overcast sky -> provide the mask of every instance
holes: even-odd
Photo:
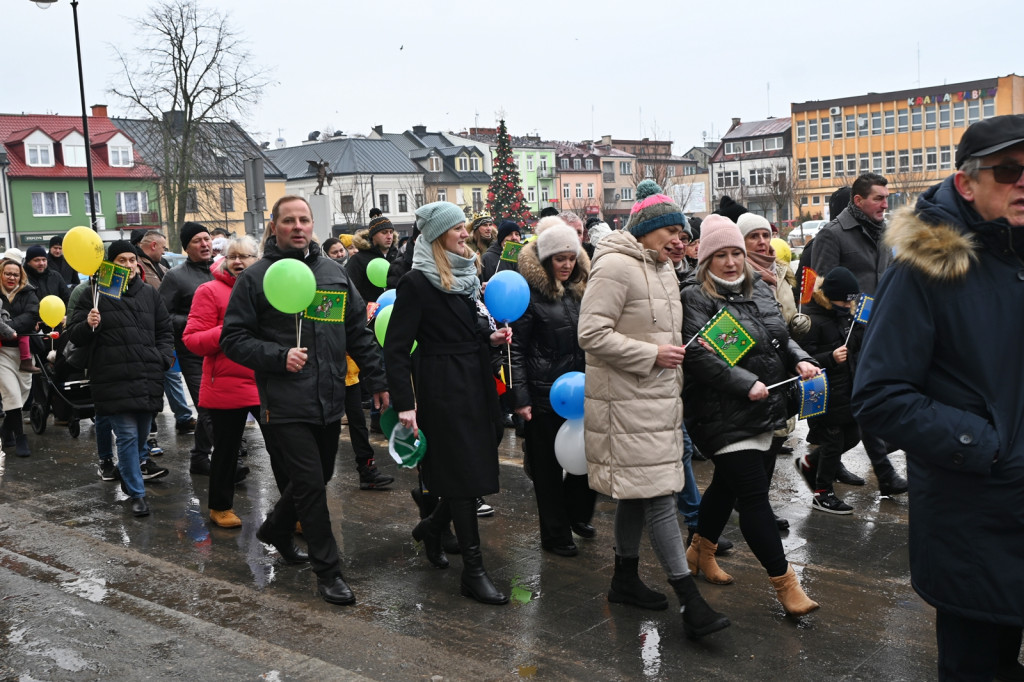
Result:
[[[537,133],[545,139],[578,140],[609,134],[624,138],[655,136],[674,139],[677,154],[726,130],[733,116],[748,121],[789,114],[789,103],[924,87],[1024,72],[1020,27],[1024,18],[1024,3],[1017,0],[842,2],[752,0],[654,3],[566,0],[521,0],[515,3],[303,0],[200,0],[201,5],[227,11],[235,28],[247,38],[256,61],[270,70],[273,81],[260,102],[240,123],[260,142],[283,136],[289,145],[298,144],[312,130],[328,128],[366,134],[375,123],[397,133],[419,123],[440,131],[494,125],[497,111],[504,111],[512,134]],[[4,64],[0,81],[0,113],[80,113],[71,6],[64,0],[44,12],[29,0],[0,0]],[[108,92],[120,75],[112,46],[130,50],[136,37],[127,20],[146,14],[146,1],[81,0],[79,7],[87,104],[106,103],[112,116],[126,115],[125,105]]]

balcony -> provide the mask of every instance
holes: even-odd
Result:
[[[555,177],[555,173],[554,169],[550,168],[541,168],[537,170],[537,175],[538,179],[552,179]]]
[[[133,226],[148,225],[159,225],[159,216],[157,212],[130,212],[126,213],[118,213],[116,216],[116,224],[118,228]]]

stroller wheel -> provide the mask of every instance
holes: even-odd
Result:
[[[77,438],[80,434],[80,420],[71,420],[68,424],[68,429],[69,433],[72,438]]]
[[[44,433],[46,426],[47,415],[43,408],[38,402],[32,405],[30,412],[30,421],[32,429],[36,434],[40,434]]]

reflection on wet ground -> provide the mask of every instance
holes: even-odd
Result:
[[[822,604],[822,610],[798,622],[786,617],[733,519],[725,533],[738,547],[720,562],[737,580],[729,587],[697,582],[712,607],[728,615],[734,626],[697,643],[685,639],[677,606],[655,614],[608,603],[605,596],[612,571],[613,501],[599,497],[595,518],[598,538],[578,541],[580,556],[568,559],[541,552],[531,484],[521,470],[520,443],[509,430],[503,446],[502,492],[487,499],[497,514],[480,520],[486,566],[497,584],[512,596],[508,607],[485,607],[459,595],[460,560],[454,555],[449,570],[432,569],[409,534],[418,517],[409,493],[416,475],[389,462],[382,439],[377,438],[378,466],[397,480],[390,490],[360,491],[347,436],[342,438],[335,478],[329,483],[329,503],[346,577],[359,599],[353,608],[332,607],[316,598],[314,577],[308,566],[288,566],[254,534],[277,496],[258,430],[248,430],[250,478],[237,489],[234,507],[244,524],[239,530],[214,527],[206,516],[206,478],[187,475],[190,438],[173,436],[173,417],[161,414],[162,463],[172,474],[146,487],[153,515],[139,520],[128,514],[118,484],[98,480],[90,424],[75,441],[59,428],[33,438],[33,457],[0,459],[0,636],[6,639],[0,670],[52,679],[112,675],[136,669],[158,678],[166,666],[150,657],[133,657],[108,640],[108,655],[93,649],[90,638],[74,635],[87,619],[93,628],[123,631],[125,618],[148,640],[195,641],[196,652],[249,679],[337,679],[354,673],[373,679],[494,679],[510,677],[673,680],[687,678],[797,680],[833,677],[848,679],[926,680],[934,678],[933,615],[910,589],[906,552],[907,499],[879,498],[866,456],[858,449],[843,461],[870,482],[862,488],[836,487],[856,512],[842,518],[810,511],[810,498],[787,457],[779,460],[771,501],[777,513],[792,522],[783,544],[809,594]],[[672,593],[648,544],[641,549],[641,575],[653,588]],[[202,670],[183,644],[163,651],[177,670]],[[32,609],[39,600],[64,620],[46,622]],[[711,462],[694,463],[702,489],[711,478]]]

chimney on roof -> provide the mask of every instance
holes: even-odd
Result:
[[[732,123],[730,127],[728,132],[730,132],[741,124],[741,118],[737,117],[733,117],[732,119]]]
[[[382,123],[378,125],[374,125],[372,129],[377,135],[382,136],[383,136],[384,132]]]
[[[107,106],[102,104],[91,105],[91,117],[108,117]]]
[[[411,128],[413,133],[418,136],[425,135],[427,131],[425,125],[415,125]]]
[[[602,135],[601,140],[601,144],[604,145],[611,146],[612,142],[612,136],[610,135]]]

